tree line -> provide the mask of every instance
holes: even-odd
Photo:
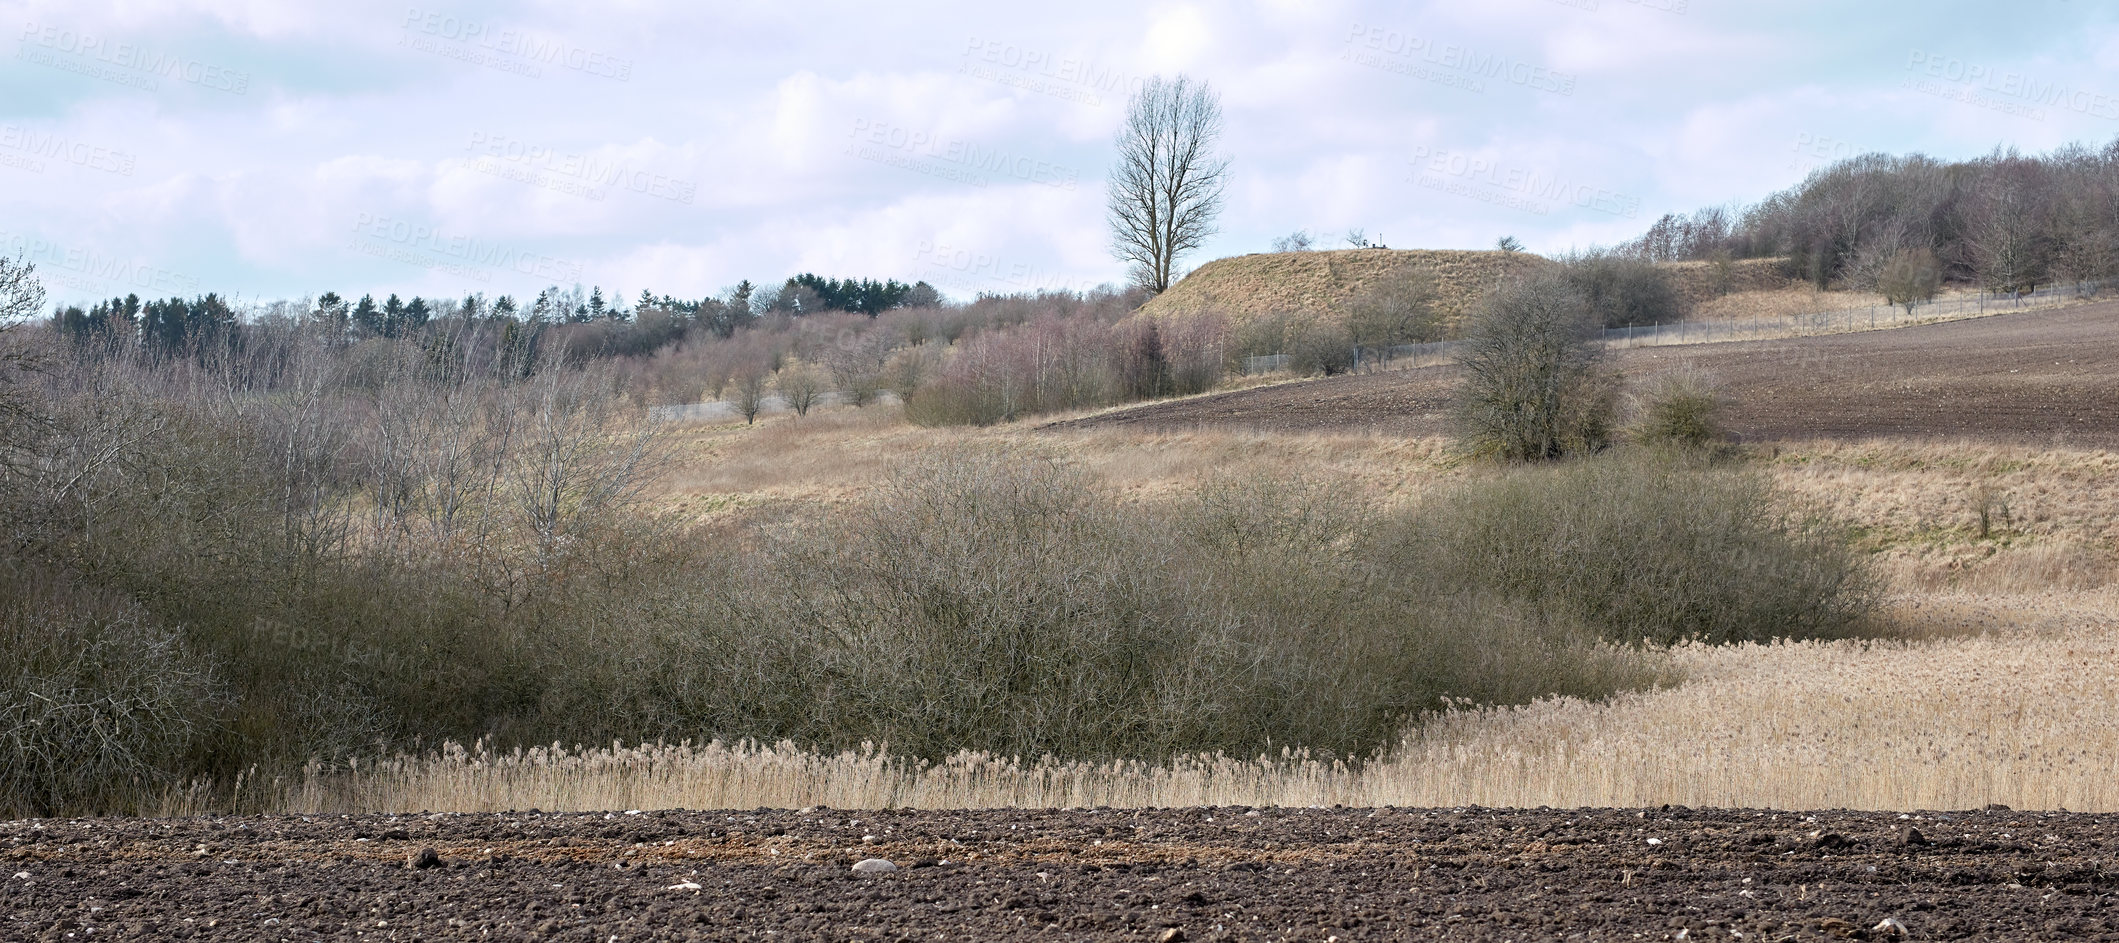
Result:
[[[1773,194],[1751,206],[1708,207],[1689,214],[1667,214],[1621,251],[1653,261],[1785,257],[1788,274],[1820,287],[1886,292],[1895,266],[1903,270],[1910,259],[1931,255],[1938,277],[1999,293],[2022,294],[2044,284],[2087,283],[2119,274],[2119,138],[2099,148],[2075,144],[2033,156],[2001,148],[1973,160],[1947,161],[1923,155],[1866,154],[1842,160],[1812,172],[1801,184]]]
[[[910,285],[894,280],[836,279],[805,273],[788,278],[780,287],[761,289],[746,279],[716,296],[685,299],[643,290],[631,307],[596,286],[585,295],[580,288],[547,287],[526,305],[505,294],[490,299],[478,292],[459,300],[365,294],[354,300],[329,290],[306,302],[275,302],[255,308],[251,320],[297,321],[345,342],[421,337],[439,325],[485,325],[528,339],[564,325],[605,325],[618,329],[596,332],[597,347],[576,354],[645,354],[694,334],[726,339],[766,317],[858,313],[874,318],[892,309],[941,305],[942,295],[924,280]],[[243,341],[245,314],[218,292],[190,298],[143,299],[135,293],[87,304],[61,304],[52,309],[51,326],[61,335],[80,341],[124,335],[155,354],[172,354]]]

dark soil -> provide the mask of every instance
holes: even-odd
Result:
[[[2104,447],[2119,445],[2119,303],[2103,303],[1888,330],[1775,341],[1648,347],[1617,351],[1613,364],[1631,381],[1690,365],[1720,379],[1732,399],[1726,425],[1742,441],[1880,437],[1965,439]],[[1157,431],[1232,426],[1278,432],[1376,431],[1412,435],[1447,435],[1456,371],[1446,366],[1318,379],[1122,409],[1052,426],[1063,428],[1124,427]]]
[[[1733,810],[1252,810],[1223,808],[1146,811],[808,812],[261,817],[154,820],[31,820],[0,824],[6,880],[0,895],[0,937],[9,940],[537,939],[615,941],[696,939],[1083,940],[1686,940],[1969,939],[2119,939],[2119,865],[2112,845],[2119,816],[2029,813],[1780,813]],[[897,863],[896,873],[857,875],[851,864],[873,856]]]

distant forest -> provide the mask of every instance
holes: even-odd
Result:
[[[1908,251],[1932,251],[1948,279],[2002,293],[2028,292],[2041,284],[2089,281],[2119,275],[2119,138],[2099,149],[2073,144],[2040,156],[1999,149],[1979,159],[1951,162],[1920,155],[1870,154],[1843,160],[1813,172],[1804,182],[1747,207],[1711,207],[1686,215],[1666,215],[1621,250],[1656,262],[1784,256],[1792,275],[1822,287],[1875,291],[1894,257]]]

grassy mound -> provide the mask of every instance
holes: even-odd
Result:
[[[1525,252],[1437,250],[1350,249],[1346,250],[1253,254],[1221,259],[1205,264],[1143,307],[1142,313],[1156,317],[1175,317],[1214,312],[1239,325],[1264,317],[1284,314],[1335,322],[1343,320],[1350,303],[1367,288],[1410,269],[1425,270],[1434,281],[1436,306],[1446,324],[1454,324],[1486,292],[1504,278],[1556,263]]]

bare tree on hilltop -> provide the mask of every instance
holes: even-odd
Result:
[[[1117,136],[1119,160],[1108,183],[1107,202],[1115,256],[1130,265],[1132,279],[1138,286],[1160,294],[1173,282],[1176,257],[1197,248],[1216,231],[1214,221],[1221,211],[1228,161],[1214,152],[1224,124],[1218,97],[1207,84],[1181,75],[1173,80],[1151,77],[1130,99],[1126,118]]]

